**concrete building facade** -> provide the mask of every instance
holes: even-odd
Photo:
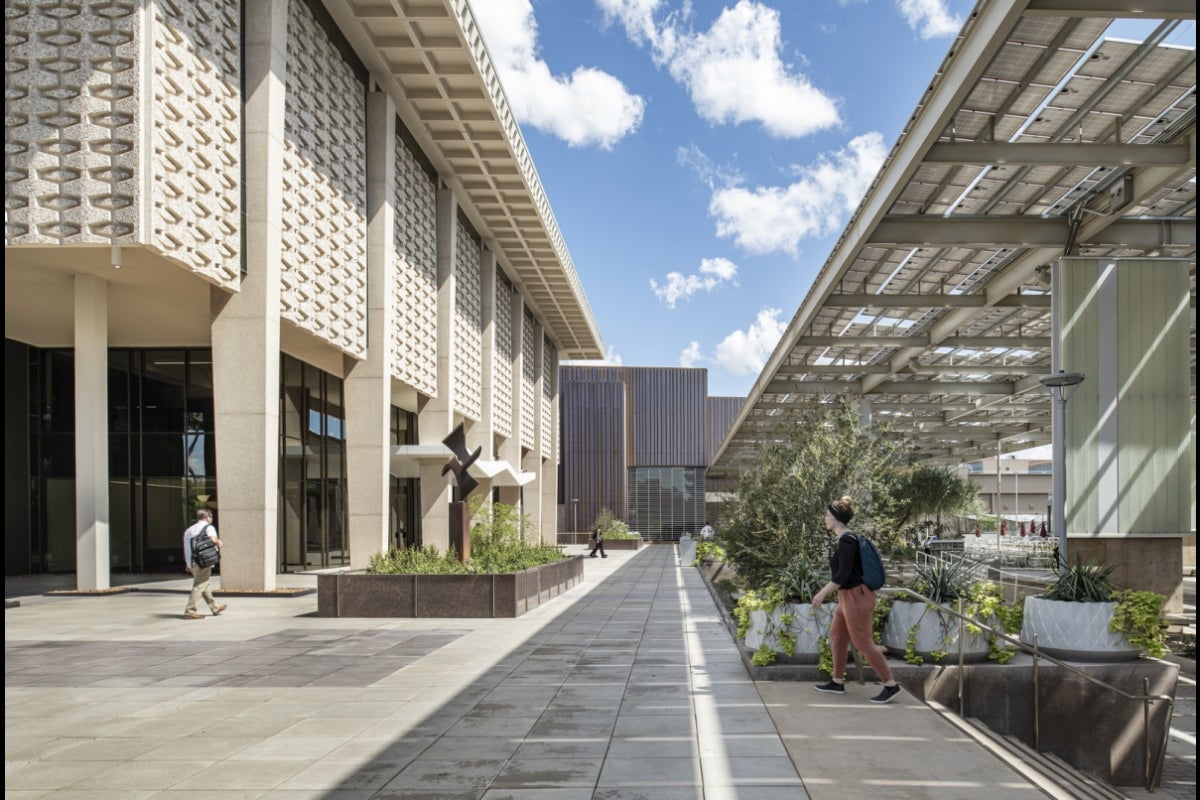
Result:
[[[396,543],[447,545],[452,485],[440,470],[449,455],[441,440],[461,423],[470,449],[481,447],[482,491],[524,508],[552,542],[556,523],[558,360],[600,357],[604,347],[560,233],[466,2],[372,5],[316,0],[220,0],[76,3],[6,1],[6,571],[77,573],[79,588],[105,588],[112,570],[181,569],[180,533],[196,507],[213,507],[225,546],[221,578],[226,589],[272,589],[278,572],[365,564],[371,555]]]

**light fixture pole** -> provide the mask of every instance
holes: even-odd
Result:
[[[1058,564],[1060,568],[1067,564],[1067,536],[1065,519],[1066,489],[1066,458],[1065,417],[1067,401],[1085,377],[1083,373],[1059,371],[1039,377],[1039,381],[1052,395],[1052,455],[1053,459],[1052,500],[1053,518],[1052,529],[1058,544]]]
[[[578,520],[578,508],[579,498],[572,498],[571,501],[573,508],[573,533],[579,533]]]

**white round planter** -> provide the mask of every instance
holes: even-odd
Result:
[[[1138,657],[1139,649],[1130,643],[1124,634],[1111,632],[1108,627],[1116,605],[1112,602],[1075,602],[1048,600],[1042,597],[1028,596],[1025,600],[1021,633],[1021,642],[1032,645],[1036,633],[1039,650],[1059,659],[1095,662],[1128,661]]]
[[[750,620],[745,639],[746,648],[756,652],[763,644],[777,653],[777,660],[792,663],[817,663],[819,659],[819,639],[828,635],[836,605],[827,603],[816,609],[810,604],[783,604],[771,610],[769,617],[767,611],[755,610],[750,612]],[[792,656],[787,655],[779,638],[779,633],[785,629],[781,619],[786,614],[792,619],[786,629],[796,638]]]
[[[940,661],[950,663],[958,661],[959,620],[918,601],[894,600],[885,623],[882,636],[882,644],[893,654],[902,658],[906,655],[909,632],[918,625],[915,653],[927,661],[934,661],[933,652],[945,651],[946,655]],[[973,633],[964,628],[965,636],[963,658],[964,662],[975,662],[987,660],[989,653],[988,637],[985,632]]]

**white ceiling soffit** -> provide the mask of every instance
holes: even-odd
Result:
[[[547,334],[559,346],[561,359],[597,359],[605,355],[602,338],[534,165],[466,0],[324,0],[326,7],[371,74],[372,79],[392,95],[401,118],[445,180],[456,189],[462,208],[493,248],[511,278],[521,286],[531,308],[547,327]]]
[[[1051,408],[1037,377],[1050,369],[1049,269],[1073,240],[1072,255],[1115,257],[1177,257],[1190,260],[1192,317],[1190,366],[1195,395],[1196,50],[1165,43],[1182,20],[1195,20],[1195,3],[1154,0],[1136,16],[1163,20],[1146,44],[1101,38],[1112,18],[1134,16],[1123,0],[981,0],[966,22],[872,186],[852,217],[765,367],[714,460],[710,475],[733,475],[765,443],[792,404],[803,398],[848,394],[868,398],[872,416],[913,432],[925,463],[960,463],[1049,442]],[[1127,195],[1124,206],[1113,200],[1116,188]]]

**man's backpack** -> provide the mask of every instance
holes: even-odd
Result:
[[[206,568],[216,566],[220,559],[219,549],[216,542],[208,533],[212,526],[207,526],[204,530],[193,536],[191,544],[193,563],[202,568]]]
[[[872,541],[863,534],[853,534],[857,537],[863,580],[866,586],[873,591],[880,589],[886,583],[886,572],[882,558]]]

